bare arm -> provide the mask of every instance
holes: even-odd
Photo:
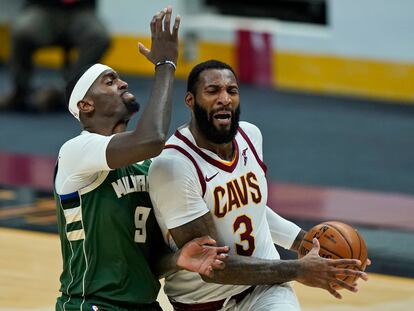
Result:
[[[356,275],[364,279],[368,278],[363,272],[337,267],[343,265],[359,264],[358,260],[345,259],[337,260],[330,260],[322,258],[318,255],[319,249],[319,243],[315,238],[314,243],[314,248],[304,258],[297,260],[268,260],[244,256],[230,255],[223,270],[214,272],[214,276],[209,278],[203,277],[204,281],[225,284],[241,284],[248,285],[271,284],[282,283],[295,280],[309,286],[318,287],[328,290],[331,294],[340,299],[341,295],[331,287],[331,284],[336,284],[349,290],[353,291],[357,290],[355,286],[350,286],[344,282],[336,278],[337,275]],[[169,229],[178,247],[182,246],[186,242],[195,236],[199,236],[208,234],[217,240],[217,233],[210,212],[178,228]]]
[[[110,142],[107,149],[107,161],[110,168],[117,168],[144,160],[158,155],[162,150],[167,137],[171,117],[172,103],[172,95],[175,70],[173,66],[169,64],[165,64],[156,68],[155,73],[154,81],[149,101],[135,129],[135,130],[119,134],[113,137]],[[170,23],[172,12],[172,8],[168,7],[154,16],[151,22],[151,36],[152,42],[150,50],[139,44],[140,52],[150,61],[154,64],[167,60],[176,64],[178,55],[178,32],[180,21],[179,15],[175,19],[172,32],[170,30]]]
[[[285,261],[281,265],[282,261],[266,260],[253,257],[230,255],[226,263],[225,269],[221,271],[217,271],[212,279],[205,279],[205,281],[223,284],[254,285],[281,283],[292,280],[297,276],[298,266],[297,261]],[[193,237],[207,234],[217,240],[217,233],[210,212],[191,222],[176,228],[170,229],[170,232],[177,246],[180,247]]]

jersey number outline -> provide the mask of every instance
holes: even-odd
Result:
[[[244,225],[244,232],[240,233],[240,241],[247,241],[248,247],[247,245],[247,249],[241,244],[235,243],[236,247],[236,252],[238,255],[247,256],[251,256],[253,253],[255,249],[255,237],[251,234],[253,230],[252,221],[247,215],[241,215],[236,218],[233,224],[233,230],[235,234],[239,229],[242,224]]]
[[[145,243],[146,241],[147,234],[146,229],[146,223],[150,213],[151,209],[151,208],[141,206],[137,206],[135,212],[134,216],[135,228],[136,228],[135,232],[134,241],[137,243]]]

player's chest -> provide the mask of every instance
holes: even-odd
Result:
[[[216,217],[221,218],[232,212],[236,212],[245,211],[254,208],[258,205],[265,204],[267,200],[267,184],[264,171],[254,159],[246,162],[241,158],[233,170],[229,172],[210,165],[204,171],[204,176],[206,184],[206,190],[204,198],[210,210]]]

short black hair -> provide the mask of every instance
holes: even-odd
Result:
[[[203,71],[211,69],[226,69],[231,71],[234,75],[236,79],[237,80],[238,80],[237,76],[233,68],[229,65],[221,61],[212,59],[198,64],[194,67],[193,68],[190,73],[187,80],[187,92],[189,92],[195,95],[198,81],[200,75]]]
[[[69,104],[70,97],[75,86],[78,81],[85,72],[91,67],[96,64],[89,64],[82,67],[77,71],[73,73],[71,77],[69,79],[66,85],[65,96],[66,101],[66,105],[70,105]]]

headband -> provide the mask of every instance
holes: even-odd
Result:
[[[70,112],[75,118],[79,120],[79,109],[77,105],[79,101],[81,101],[84,97],[91,86],[100,75],[106,70],[111,69],[111,68],[105,65],[97,63],[93,65],[87,70],[83,74],[76,83],[72,91],[70,96],[68,108]]]

